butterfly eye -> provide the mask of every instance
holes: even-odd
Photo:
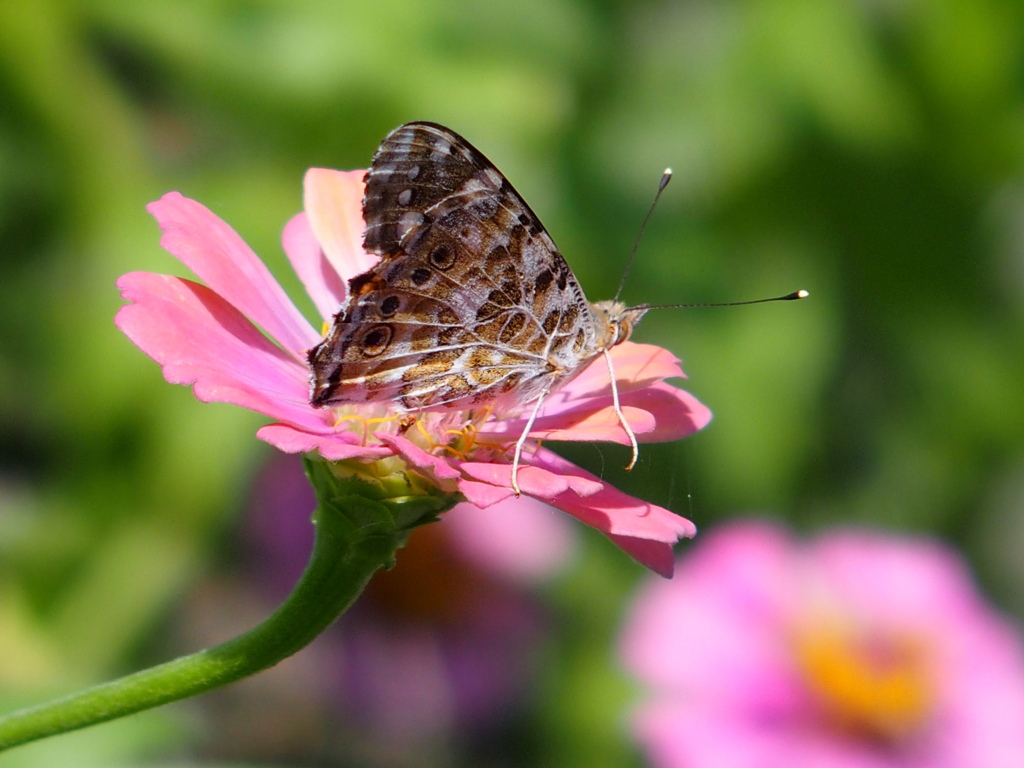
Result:
[[[631,320],[627,318],[622,318],[615,323],[615,335],[612,344],[614,346],[627,341],[631,335],[633,328],[633,324]]]

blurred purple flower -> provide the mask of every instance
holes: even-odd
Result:
[[[626,626],[622,648],[625,664],[647,686],[646,700],[634,715],[634,731],[654,766],[664,768],[1017,768],[1024,765],[1024,650],[1019,633],[977,594],[967,569],[955,552],[937,542],[862,531],[832,532],[802,544],[774,525],[744,522],[707,533],[681,564],[673,581],[649,582],[639,595]]]

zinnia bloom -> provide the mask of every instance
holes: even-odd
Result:
[[[525,426],[525,417],[486,419],[460,411],[418,413],[414,427],[407,429],[387,402],[322,409],[312,408],[306,351],[321,341],[321,334],[301,314],[257,256],[230,227],[201,204],[172,192],[148,207],[163,229],[162,245],[205,283],[143,272],[125,274],[117,283],[129,305],[120,309],[115,323],[131,340],[160,364],[168,382],[192,385],[199,400],[235,403],[274,419],[256,435],[287,453],[317,452],[325,459],[396,467],[447,493],[459,493],[476,507],[486,507],[512,497],[510,451]],[[534,424],[517,481],[523,493],[559,508],[603,532],[630,555],[662,575],[672,575],[672,544],[695,531],[692,523],[663,508],[626,495],[539,445],[539,439],[628,442],[613,411],[607,368],[598,361],[547,399]],[[305,178],[305,209],[286,225],[283,236],[284,250],[326,324],[341,305],[349,279],[366,271],[378,258],[362,250],[362,171],[342,172],[312,168]],[[676,358],[660,347],[626,342],[611,350],[624,415],[641,441],[676,440],[704,427],[711,413],[690,394],[664,382],[683,375]]]
[[[796,542],[775,525],[739,523],[708,533],[690,553],[673,582],[647,584],[635,604],[622,642],[625,664],[647,687],[647,699],[634,716],[634,730],[654,766],[661,768],[1011,768],[1024,765],[1024,648],[1017,630],[983,601],[958,555],[936,542],[892,537],[866,531],[831,532],[807,543]]]

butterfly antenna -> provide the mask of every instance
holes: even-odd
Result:
[[[672,172],[671,168],[666,168],[660,181],[658,189],[654,199],[642,223],[637,237],[628,260],[613,300],[617,301],[623,289],[630,270],[637,254],[638,248],[647,225],[662,193],[667,186],[672,176]]]
[[[809,292],[805,290],[798,290],[785,295],[760,299],[744,301],[712,303],[694,303],[659,305],[654,305],[646,304],[635,307],[635,309],[644,309],[691,308],[719,307],[738,306],[756,304],[779,301],[790,301],[803,299],[809,297]]]

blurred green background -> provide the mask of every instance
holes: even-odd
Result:
[[[273,452],[252,436],[264,419],[231,406],[199,404],[186,388],[165,385],[157,367],[114,329],[118,275],[133,270],[185,273],[158,245],[158,230],[143,206],[171,189],[197,199],[233,225],[296,296],[299,288],[280,249],[280,228],[301,206],[301,176],[307,167],[363,168],[386,131],[410,119],[438,120],[465,135],[500,167],[544,221],[593,301],[611,296],[664,166],[676,173],[648,229],[623,297],[632,304],[742,300],[807,288],[812,299],[795,305],[652,311],[633,338],[669,347],[683,359],[689,386],[716,414],[706,432],[679,444],[644,447],[638,469],[624,474],[625,448],[576,446],[563,452],[635,494],[672,507],[706,529],[733,515],[769,514],[804,530],[856,523],[941,537],[965,552],[997,606],[1024,616],[1024,103],[1024,4],[1007,0],[694,0],[522,0],[514,4],[393,0],[370,3],[233,0],[51,2],[0,2],[0,704],[6,710],[120,674],[228,636],[216,628],[188,633],[179,628],[197,592],[237,577],[248,488]],[[505,739],[517,746],[491,765],[640,766],[623,726],[634,693],[614,663],[615,632],[642,570],[598,535],[580,530],[580,552],[566,572],[535,591],[552,616],[534,689]],[[316,740],[279,754],[262,753],[230,708],[218,726],[199,700],[10,752],[4,766],[375,765],[373,755],[348,760]],[[402,765],[474,765],[475,751],[455,741],[419,747]],[[227,595],[210,613],[242,611]]]

